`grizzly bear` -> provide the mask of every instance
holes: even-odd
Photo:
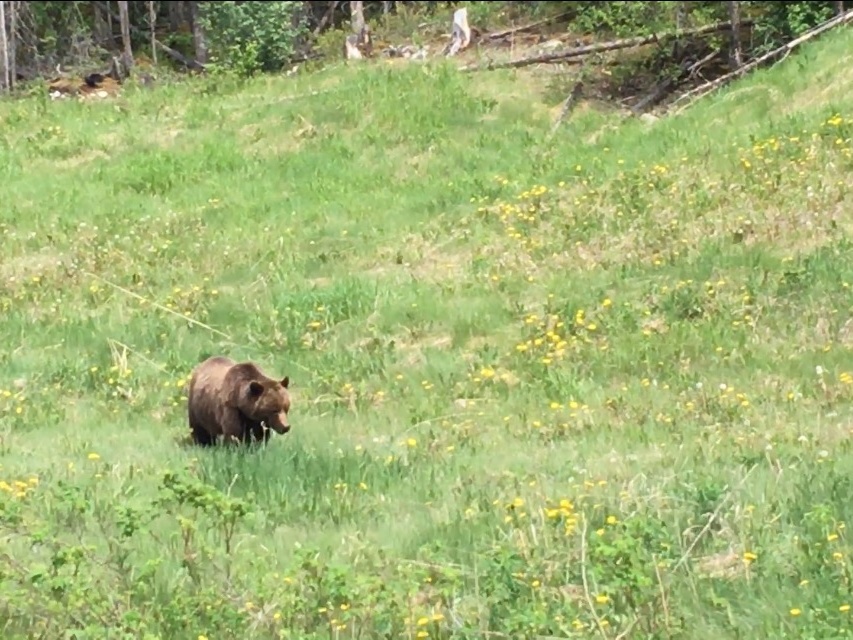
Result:
[[[252,362],[237,363],[229,358],[214,355],[198,365],[193,372],[189,383],[188,396],[188,419],[193,441],[200,446],[210,446],[221,436],[227,444],[255,442],[261,440],[266,443],[270,436],[270,429],[285,435],[290,429],[288,414],[291,403],[288,390],[289,375],[279,381],[267,376]]]

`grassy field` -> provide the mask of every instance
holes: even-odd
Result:
[[[352,66],[289,79],[208,79],[86,103],[38,98],[0,103],[0,517],[0,632],[3,638],[209,638],[851,638],[853,546],[844,525],[853,517],[853,355],[852,136],[850,32],[834,35],[680,115],[649,125],[581,107],[550,141],[546,136],[560,105],[538,76],[498,72],[465,76],[444,65]],[[212,353],[253,359],[272,375],[292,377],[292,432],[257,451],[200,450],[186,446],[185,383],[193,365]]]

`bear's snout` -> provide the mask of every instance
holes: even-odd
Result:
[[[285,434],[289,432],[291,428],[286,412],[281,412],[270,417],[266,422],[266,426],[280,434]]]

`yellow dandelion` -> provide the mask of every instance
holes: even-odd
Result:
[[[90,452],[87,456],[89,460],[94,461],[100,460],[100,455],[94,452]]]
[[[798,608],[791,608],[789,612],[791,616],[796,617],[800,615],[801,615],[802,611]]]
[[[601,604],[605,604],[609,602],[610,601],[609,597],[605,594],[599,594],[595,596],[596,603]]]

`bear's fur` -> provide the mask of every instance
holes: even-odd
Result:
[[[280,380],[268,377],[252,362],[237,363],[229,358],[214,355],[198,365],[193,372],[189,383],[188,396],[188,417],[192,438],[195,443],[204,446],[212,445],[220,436],[229,444],[262,440],[266,443],[272,430],[285,435],[290,429],[288,414],[291,402],[288,390],[289,375]]]

